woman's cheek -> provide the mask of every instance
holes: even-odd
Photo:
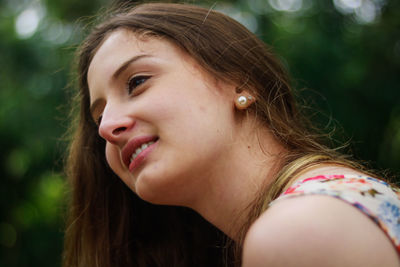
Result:
[[[134,181],[131,176],[127,168],[125,168],[122,162],[120,151],[117,146],[107,143],[106,148],[106,159],[110,167],[117,176],[134,192],[136,191]]]
[[[106,159],[111,169],[112,169],[120,178],[123,172],[123,167],[122,162],[120,157],[120,153],[117,147],[116,146],[109,143],[106,144],[106,149],[105,153],[106,155]]]

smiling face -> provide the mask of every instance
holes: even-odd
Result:
[[[203,190],[207,190],[208,180],[217,178],[229,162],[237,128],[234,115],[233,101],[236,95],[234,86],[216,81],[206,74],[186,53],[170,42],[157,37],[139,37],[127,30],[117,30],[109,35],[97,51],[89,67],[88,80],[92,114],[95,120],[99,122],[99,135],[106,140],[106,158],[111,168],[124,182],[129,187],[145,200],[158,204],[185,205],[193,201]]]

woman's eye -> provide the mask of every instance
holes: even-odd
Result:
[[[151,77],[149,76],[139,75],[141,76],[137,76],[130,78],[127,85],[128,89],[127,87],[129,94],[130,94],[139,86],[145,82]]]

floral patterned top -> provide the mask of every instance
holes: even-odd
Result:
[[[276,201],[291,197],[306,195],[328,195],[342,200],[354,206],[372,219],[386,234],[390,239],[400,255],[400,190],[381,180],[365,176],[353,175],[336,175],[322,176],[323,175],[301,180],[296,182],[270,204],[271,205]]]

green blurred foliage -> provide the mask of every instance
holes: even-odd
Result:
[[[61,260],[66,185],[62,169],[62,159],[67,146],[62,138],[68,123],[67,118],[73,53],[82,38],[82,17],[91,17],[108,2],[104,0],[83,1],[75,0],[1,0],[0,5],[0,123],[1,171],[2,185],[0,189],[0,266],[58,266]],[[329,123],[332,116],[343,128],[335,137],[343,140],[342,133],[353,140],[352,150],[356,157],[372,161],[372,166],[382,169],[391,169],[395,174],[400,172],[400,77],[400,2],[396,0],[374,0],[352,1],[347,3],[372,3],[377,7],[375,19],[367,21],[356,12],[341,10],[338,5],[346,0],[289,0],[283,1],[273,0],[231,1],[185,1],[220,10],[241,21],[276,50],[292,75],[295,88],[300,89],[302,97],[313,103],[316,111],[315,122],[331,130],[335,124]]]

